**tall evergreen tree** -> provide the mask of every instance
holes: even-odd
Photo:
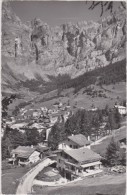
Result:
[[[3,139],[2,140],[2,145],[1,143],[2,153],[2,159],[6,159],[6,158],[10,157],[10,154],[12,146],[10,139],[7,137]]]
[[[123,149],[120,154],[120,159],[121,165],[126,166],[126,151]]]
[[[115,107],[114,112],[115,121],[117,125],[116,125],[118,129],[120,126],[121,118],[120,114],[117,107],[116,109]]]
[[[16,129],[11,129],[11,128],[7,126],[5,130],[4,136],[2,138],[2,158],[4,159],[10,156],[11,150],[15,148],[20,145],[22,146],[27,144],[27,140],[26,135],[20,132]]]
[[[35,144],[39,143],[40,139],[40,137],[39,133],[36,128],[32,128],[34,129],[28,129],[26,130],[27,144],[30,145],[37,145]]]
[[[108,116],[108,120],[110,128],[111,131],[116,128],[116,122],[114,117],[114,113],[111,111],[110,111]]]
[[[120,163],[120,148],[118,143],[116,142],[115,142],[114,138],[112,138],[110,143],[108,147],[107,148],[106,155],[105,153],[105,158],[107,162],[108,165],[111,166],[119,165]]]
[[[48,142],[48,146],[51,147],[52,150],[56,150],[58,148],[58,144],[59,142],[64,140],[67,136],[65,132],[64,123],[63,122],[61,123],[58,122],[56,123],[55,124],[52,128],[50,134],[49,132]]]

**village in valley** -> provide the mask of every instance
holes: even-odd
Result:
[[[2,194],[31,194],[56,195],[125,195],[126,191],[126,119],[127,115],[126,104],[126,69],[125,44],[126,40],[125,31],[125,10],[124,3],[119,2],[120,6],[117,11],[102,19],[97,22],[89,21],[67,23],[54,27],[50,27],[40,19],[36,18],[29,22],[23,23],[15,13],[18,9],[22,19],[23,17],[19,10],[22,9],[21,2],[11,2],[5,1],[2,5],[2,94],[1,143],[1,175],[2,185],[1,190]],[[114,4],[109,2],[105,3],[99,2],[97,4],[90,2],[92,11],[97,5],[101,5],[101,9],[107,5],[109,11]],[[34,2],[32,5],[34,9],[42,4]],[[22,5],[29,9],[29,3],[22,2]],[[57,5],[62,9],[62,6],[57,2],[53,2]],[[82,2],[79,2],[80,8],[82,10]],[[67,4],[62,2],[65,7],[67,10]]]
[[[3,132],[3,136],[5,136],[6,131],[14,131],[11,133],[15,134],[18,130],[19,135],[23,135],[27,133],[27,131],[31,132],[34,136],[31,140],[30,142],[23,143],[21,138],[21,145],[17,144],[16,148],[10,150],[10,157],[3,161],[5,169],[5,171],[8,166],[10,170],[14,168],[18,170],[20,168],[29,170],[24,176],[21,180],[17,178],[14,182],[19,183],[17,190],[17,194],[29,192],[30,193],[34,193],[34,189],[38,188],[42,186],[64,186],[71,183],[82,180],[87,177],[103,177],[108,173],[109,175],[118,174],[125,174],[125,163],[124,156],[121,159],[120,163],[115,162],[113,167],[106,164],[105,159],[106,150],[110,144],[111,141],[115,148],[115,144],[118,143],[119,147],[118,151],[121,151],[122,155],[126,155],[126,128],[125,124],[126,116],[126,107],[119,105],[115,105],[110,112],[116,111],[119,117],[120,121],[120,125],[118,129],[106,129],[107,123],[108,125],[108,120],[103,115],[104,121],[100,125],[97,131],[86,136],[80,133],[78,135],[75,130],[74,133],[69,136],[65,136],[66,138],[61,141],[57,140],[57,135],[54,135],[54,139],[56,139],[55,148],[50,144],[51,138],[49,140],[49,135],[52,130],[53,126],[57,124],[65,124],[77,111],[75,110],[81,110],[78,108],[72,111],[69,105],[64,105],[60,102],[56,102],[52,107],[52,109],[47,109],[46,107],[42,107],[39,109],[32,109],[26,110],[25,108],[20,109],[20,117],[11,117],[4,121]],[[30,184],[30,187],[25,187],[29,184],[26,182],[25,184],[25,177],[31,178],[34,172],[36,173],[36,177],[32,181],[28,180]],[[89,113],[94,114],[98,112],[98,108],[95,107],[88,110]],[[33,139],[35,141],[37,135],[39,136],[37,141],[33,143]],[[103,149],[103,143],[105,145],[102,153],[101,148]],[[33,131],[39,133],[34,135]],[[27,135],[31,136],[30,133]]]
[[[7,124],[13,129],[17,129],[21,132],[24,133],[25,131],[25,129],[30,129],[35,128],[40,133],[42,133],[42,130],[44,134],[45,143],[47,139],[48,141],[48,136],[52,126],[58,121],[56,120],[61,120],[61,117],[64,117],[65,122],[66,121],[71,113],[72,113],[70,110],[70,106],[63,106],[62,103],[55,102],[57,103],[55,104],[54,104],[52,109],[49,109],[45,107],[34,109],[31,108],[27,110],[28,109],[22,108],[20,109],[20,113],[18,116],[14,117],[10,117],[10,119],[5,123]]]

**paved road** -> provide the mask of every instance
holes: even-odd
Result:
[[[20,183],[17,189],[16,193],[17,195],[20,194],[25,194],[23,195],[29,194],[31,193],[31,189],[33,184],[33,181],[35,177],[40,171],[44,169],[44,167],[46,167],[54,162],[53,160],[52,162],[52,160],[48,158],[46,159],[42,162],[37,165],[37,166],[32,169],[25,175],[24,174],[24,178],[23,176],[24,180],[20,182]]]
[[[100,144],[103,140],[108,138],[111,137],[112,137],[112,135],[109,135],[105,136],[97,140],[90,144],[92,145],[96,145]]]

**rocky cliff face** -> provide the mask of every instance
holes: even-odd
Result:
[[[5,66],[10,68],[12,73],[11,77],[17,82],[17,74],[20,81],[30,79],[37,79],[37,75],[43,78],[44,81],[48,79],[47,75],[52,75],[56,76],[59,74],[69,74],[73,78],[86,72],[97,68],[105,66],[112,62],[118,61],[125,58],[125,44],[126,40],[125,21],[125,11],[121,8],[116,12],[108,17],[103,19],[97,23],[98,22],[87,22],[85,21],[74,24],[70,23],[59,26],[52,28],[42,21],[36,17],[33,21],[26,23],[28,24],[23,24],[21,20],[12,11],[9,3],[3,3],[2,8],[2,62],[3,72],[2,70],[3,80],[4,84],[7,85],[9,81],[7,81],[7,72]]]

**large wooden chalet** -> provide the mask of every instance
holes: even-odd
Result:
[[[102,172],[101,167],[101,161],[100,161],[102,157],[101,156],[90,149],[90,141],[88,141],[84,135],[80,134],[77,135],[69,136],[66,140],[60,143],[59,142],[57,157],[57,167],[62,175],[68,179],[71,180],[75,179],[74,178],[87,176],[89,175],[93,175]]]
[[[82,177],[90,175],[95,174],[102,172],[101,168],[101,164],[100,159],[101,161],[101,156],[98,154],[94,152],[90,149],[86,148],[78,148],[80,149],[63,150],[59,151],[58,155],[57,156],[57,167],[64,177],[65,177],[70,180],[72,180],[77,177]]]

